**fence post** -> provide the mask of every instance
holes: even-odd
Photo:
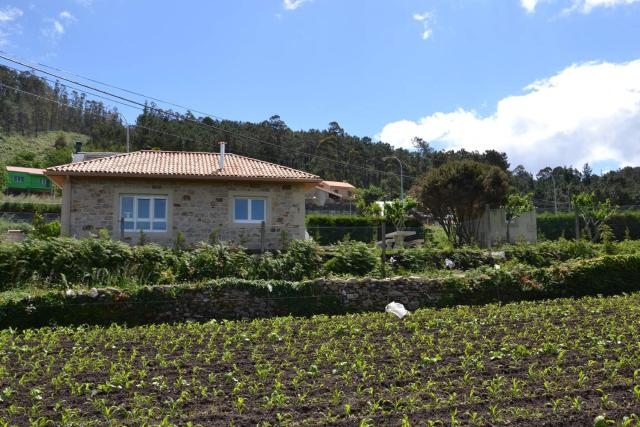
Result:
[[[487,247],[490,251],[492,249],[492,245],[491,224],[491,213],[489,204],[486,204],[485,209],[485,214],[487,218],[487,234],[486,232],[487,238]]]
[[[265,249],[265,240],[266,226],[265,221],[262,221],[261,223],[260,234],[260,248],[261,254],[264,253]]]
[[[384,219],[381,222],[381,256],[383,268],[386,262],[386,223]]]

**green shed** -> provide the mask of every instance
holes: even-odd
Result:
[[[6,188],[7,186],[7,192],[16,194],[23,193],[45,193],[53,191],[50,179],[44,175],[44,169],[12,166],[6,166],[8,178]]]

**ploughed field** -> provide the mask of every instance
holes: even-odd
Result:
[[[189,323],[128,328],[119,326],[0,331],[0,425],[187,425],[342,425],[585,425],[593,425],[597,415],[620,424],[635,425],[640,414],[640,294],[619,297],[570,299],[542,302],[419,310],[401,320],[385,312],[332,317],[280,318],[241,322]]]

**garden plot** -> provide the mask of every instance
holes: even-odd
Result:
[[[545,302],[418,310],[400,319],[386,312],[331,317],[279,318],[241,322],[188,323],[127,328],[119,326],[0,331],[0,425],[122,425],[158,424],[169,425],[327,425],[593,425],[597,416],[634,426],[639,419],[632,413],[640,414],[640,294],[616,297],[554,300]]]

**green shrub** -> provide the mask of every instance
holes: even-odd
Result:
[[[183,254],[182,265],[179,273],[179,277],[184,280],[207,280],[225,277],[247,278],[252,270],[253,259],[243,249],[222,244],[211,245],[206,243],[199,243],[192,252]]]
[[[354,241],[339,242],[331,254],[333,257],[326,262],[325,266],[328,271],[338,274],[346,274],[356,276],[362,276],[370,273],[378,265],[378,258],[372,248],[365,243]]]
[[[61,204],[57,203],[31,202],[2,201],[0,202],[0,212],[31,212],[54,213],[61,213]]]
[[[376,239],[380,240],[380,234],[381,230],[379,226],[380,220],[376,218],[370,217],[351,215],[310,215],[306,217],[306,224],[307,232],[321,245],[330,245],[345,240],[345,236],[352,240],[370,243]],[[421,235],[423,233],[422,224],[418,221],[414,219],[408,219],[405,223],[407,229],[417,230]],[[389,221],[386,225],[386,232],[389,233],[395,230],[394,226]]]
[[[294,281],[317,277],[322,268],[322,260],[319,249],[316,243],[312,241],[304,241],[298,240],[290,243],[286,252],[280,254],[281,265],[279,267],[282,273],[281,277],[276,277],[272,276],[268,278],[277,278]]]
[[[133,274],[137,281],[143,284],[170,283],[175,280],[175,276],[174,272],[179,264],[179,261],[176,255],[168,249],[155,243],[151,243],[143,246],[135,246],[132,250],[132,268]]]
[[[428,270],[445,268],[445,260],[449,259],[453,261],[455,265],[454,269],[463,270],[467,270],[494,263],[487,253],[478,249],[464,247],[456,250],[445,250],[426,247],[424,248],[418,248],[406,249],[391,256],[397,266],[405,270],[415,272],[422,272]]]
[[[597,255],[597,251],[596,246],[585,241],[566,240],[562,238],[556,241],[545,241],[534,245],[526,244],[508,245],[504,250],[506,258],[525,263],[534,266],[540,267],[549,266],[560,261],[583,258],[591,258]]]
[[[538,229],[547,239],[554,240],[563,237],[569,239],[575,239],[575,214],[572,212],[566,212],[557,214],[549,213],[537,214],[537,223]],[[613,213],[606,223],[611,227],[616,240],[623,240],[626,236],[632,239],[640,239],[640,211],[635,211],[624,210]],[[581,223],[581,227],[585,226]]]
[[[343,240],[347,234],[351,240],[366,242],[372,242],[375,234],[376,220],[370,217],[339,215],[309,215],[306,219],[307,232],[316,239],[319,244],[324,245],[329,245]]]

